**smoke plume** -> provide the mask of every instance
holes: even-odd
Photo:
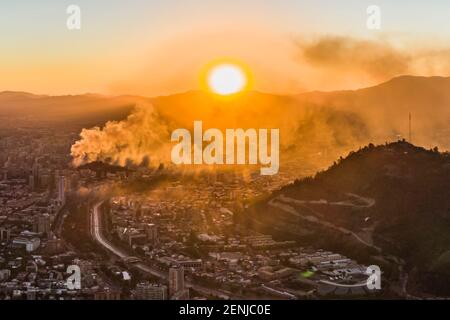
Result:
[[[71,149],[71,153],[73,158],[73,164],[77,166],[94,161],[101,161],[124,166],[130,163],[136,164],[157,165],[168,161],[169,159],[164,156],[171,153],[165,152],[170,140],[169,130],[165,120],[161,118],[151,105],[139,105],[124,121],[113,121],[107,122],[103,128],[97,127],[89,129],[83,129],[80,134],[81,139],[74,144]]]

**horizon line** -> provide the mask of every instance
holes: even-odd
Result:
[[[80,93],[56,94],[37,93],[19,90],[6,90],[0,91],[0,95],[7,94],[16,94],[31,95],[36,97],[47,98],[69,97],[82,96],[97,96],[109,98],[132,97],[150,99],[154,99],[190,93],[208,93],[212,95],[218,95],[201,89],[188,89],[190,90],[176,92],[167,94],[153,95],[155,96],[136,94],[129,94],[125,93],[121,94],[111,94],[90,92]],[[376,87],[390,82],[397,79],[406,78],[427,78],[425,79],[437,78],[450,79],[450,76],[433,76],[411,75],[406,74],[393,77],[387,80],[383,81],[371,86],[361,87],[354,89],[326,90],[314,89],[296,93],[274,93],[256,90],[246,90],[239,93],[258,93],[276,96],[294,96],[311,93],[322,93],[345,92],[352,92]],[[226,98],[227,96],[221,96]],[[233,95],[227,97],[232,97]]]

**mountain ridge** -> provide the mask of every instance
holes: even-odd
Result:
[[[310,153],[329,154],[329,161],[343,153],[370,142],[379,143],[396,140],[400,137],[408,137],[408,114],[412,115],[412,137],[415,144],[450,150],[449,131],[448,125],[450,118],[450,77],[428,77],[402,76],[372,87],[351,91],[338,91],[325,93],[311,92],[298,95],[279,95],[252,91],[229,97],[221,97],[204,91],[192,91],[153,98],[125,95],[118,96],[86,95],[64,96],[40,96],[29,98],[28,94],[7,92],[0,95],[0,117],[8,119],[25,119],[28,126],[30,122],[41,123],[45,122],[49,125],[72,123],[80,128],[101,127],[108,121],[120,121],[126,119],[138,106],[154,110],[157,117],[177,128],[191,128],[194,120],[203,120],[205,127],[226,128],[280,128],[282,142],[285,150],[300,149],[305,146]],[[9,99],[19,95],[20,99]]]
[[[374,88],[394,83],[399,81],[412,80],[431,80],[450,81],[450,76],[428,76],[406,75],[400,75],[375,85],[348,90],[332,90],[330,91],[314,90],[305,91],[300,93],[284,94],[280,94],[253,90],[247,91],[250,93],[256,93],[284,97],[288,96],[295,97],[299,96],[319,93],[321,94],[347,92],[355,92]],[[69,97],[84,96],[88,96],[108,98],[120,98],[127,97],[131,98],[154,99],[186,94],[202,92],[206,94],[210,94],[208,92],[201,90],[190,90],[162,95],[149,96],[145,95],[123,94],[114,95],[97,93],[93,92],[92,93],[72,94],[55,95],[45,94],[39,94],[26,91],[5,90],[0,92],[0,97],[4,95],[15,95],[13,94],[28,96],[32,96],[44,98]]]

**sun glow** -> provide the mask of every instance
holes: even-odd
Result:
[[[207,76],[207,84],[210,90],[215,93],[221,95],[225,96],[235,94],[242,91],[246,87],[248,83],[248,79],[244,71],[239,66],[232,64],[221,64],[212,68],[209,72]]]

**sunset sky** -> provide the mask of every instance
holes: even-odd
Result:
[[[255,90],[280,93],[294,93],[309,90],[328,90],[357,88],[375,84],[400,74],[437,75],[450,76],[450,26],[450,1],[380,1],[351,0],[343,1],[286,1],[253,0],[241,1],[192,0],[140,1],[99,0],[95,1],[81,0],[62,1],[58,0],[19,0],[0,3],[0,90],[25,91],[42,94],[72,94],[90,92],[109,94],[137,94],[149,96],[169,94],[198,88],[200,72],[204,66],[214,59],[228,57],[242,61],[253,74]],[[66,27],[66,7],[74,3],[81,7],[82,27],[80,31],[69,31]],[[371,3],[380,6],[382,14],[381,30],[368,30],[366,9]]]

